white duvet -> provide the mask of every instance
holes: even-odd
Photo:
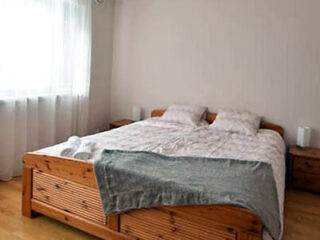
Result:
[[[247,136],[215,131],[209,128],[208,124],[203,122],[199,127],[194,127],[177,123],[171,123],[163,121],[158,118],[152,118],[123,127],[82,138],[88,140],[95,142],[96,144],[91,161],[99,159],[103,149],[139,150],[150,151],[171,156],[193,156],[217,158],[229,158],[241,160],[261,161],[269,163],[272,165],[278,193],[282,228],[283,230],[283,214],[284,198],[285,176],[285,143],[279,134],[271,130],[259,130],[256,136]],[[57,156],[64,143],[47,148],[38,151],[36,152]],[[263,240],[272,240],[266,231],[264,232]]]

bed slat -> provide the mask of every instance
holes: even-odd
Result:
[[[26,153],[23,158],[23,164],[27,166],[58,177],[88,186],[88,187],[97,188],[97,184],[96,182],[92,163],[81,160],[56,156],[49,156],[36,153]]]
[[[88,220],[63,211],[59,209],[34,199],[32,199],[31,206],[32,204],[32,209],[47,216],[51,217],[66,224],[73,226],[79,229],[106,240],[137,240],[137,239],[114,231],[109,229],[102,225],[93,222]]]

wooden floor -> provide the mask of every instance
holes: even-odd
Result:
[[[96,238],[44,216],[39,216],[33,219],[29,219],[21,216],[21,178],[17,178],[9,182],[0,182],[0,240],[74,240],[91,240]],[[297,191],[288,191],[286,195],[285,228],[284,240],[320,240],[320,195],[316,195]]]

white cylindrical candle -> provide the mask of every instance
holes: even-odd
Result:
[[[140,121],[141,119],[141,107],[137,106],[134,106],[132,112],[132,120],[135,121]]]
[[[297,145],[301,147],[308,147],[310,146],[311,132],[311,128],[309,127],[303,126],[299,126],[297,130]]]

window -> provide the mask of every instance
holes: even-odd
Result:
[[[91,42],[91,1],[85,0],[0,0],[0,7],[0,99],[13,98],[18,98],[34,96],[69,94],[76,95],[85,94],[89,89]]]

